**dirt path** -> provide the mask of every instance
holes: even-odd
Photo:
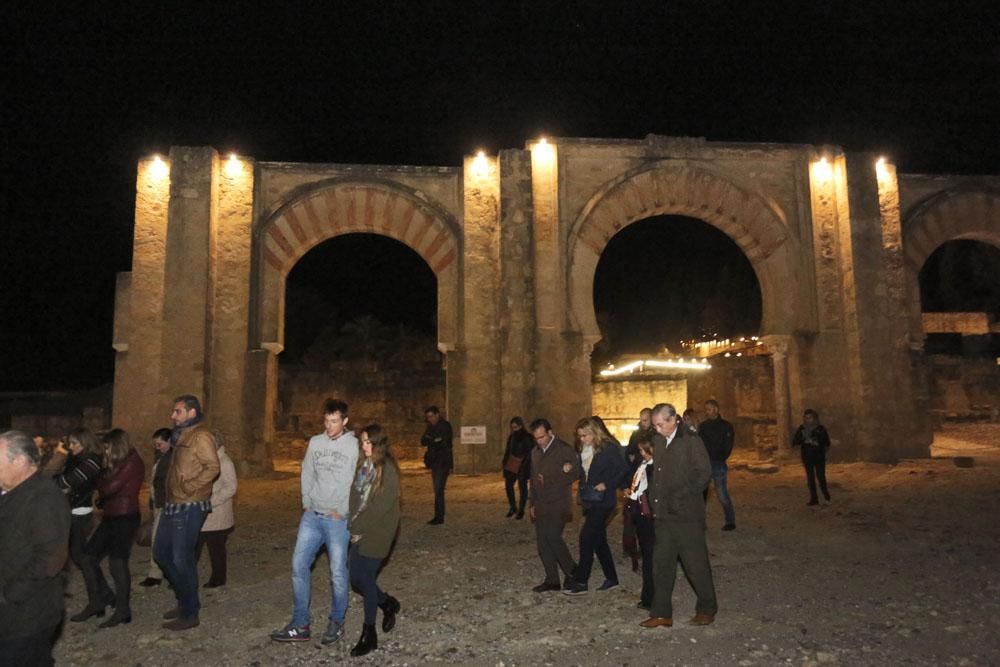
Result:
[[[381,585],[400,599],[403,607],[395,631],[379,637],[380,649],[366,658],[350,659],[347,654],[361,629],[361,598],[352,593],[347,636],[338,646],[280,645],[268,641],[267,632],[286,623],[291,612],[290,560],[299,512],[298,479],[291,471],[274,479],[241,481],[238,528],[230,540],[230,585],[204,594],[201,627],[179,635],[160,629],[159,614],[173,605],[168,591],[135,588],[132,625],[97,631],[97,621],[68,625],[56,651],[59,665],[318,665],[338,663],[412,665],[440,663],[474,665],[769,665],[1000,664],[1000,521],[1000,460],[988,457],[971,468],[958,468],[948,459],[909,461],[892,467],[870,464],[832,465],[828,471],[834,502],[810,509],[800,466],[789,464],[769,476],[734,470],[729,484],[737,507],[738,530],[723,534],[719,504],[710,496],[708,535],[721,610],[714,626],[645,630],[637,625],[646,615],[635,607],[640,580],[618,557],[620,588],[571,599],[556,592],[538,596],[529,590],[543,578],[530,522],[505,519],[506,503],[499,475],[449,479],[447,524],[439,527],[425,526],[432,505],[429,475],[409,468],[404,475],[404,516],[398,549],[380,578]],[[322,633],[330,600],[325,555],[314,573],[314,627]],[[693,611],[693,597],[687,582],[679,581],[675,594],[676,617],[686,619]],[[132,565],[135,582],[144,576],[149,549],[136,549]],[[79,575],[71,582],[70,612],[84,605]],[[620,553],[620,517],[608,529],[616,555]],[[574,553],[578,520],[565,532]]]

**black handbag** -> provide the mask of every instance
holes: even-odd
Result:
[[[605,495],[605,490],[597,490],[595,486],[587,484],[581,484],[579,491],[579,497],[582,502],[587,503],[595,504],[603,502]]]

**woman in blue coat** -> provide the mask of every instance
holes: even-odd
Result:
[[[576,424],[576,440],[581,462],[580,499],[584,519],[579,538],[579,563],[573,574],[573,580],[563,592],[569,595],[580,595],[586,593],[595,554],[600,563],[605,579],[599,590],[607,590],[618,585],[618,579],[606,531],[608,519],[615,507],[617,498],[616,492],[628,470],[617,446],[594,419],[586,418]]]

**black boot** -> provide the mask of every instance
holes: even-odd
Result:
[[[387,594],[386,601],[379,605],[383,612],[382,628],[383,632],[390,632],[394,627],[396,618],[396,614],[400,611],[401,606],[398,600],[392,596]]]
[[[358,642],[350,651],[350,656],[355,657],[362,656],[367,654],[378,647],[377,634],[374,625],[365,624]]]

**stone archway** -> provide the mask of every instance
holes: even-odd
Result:
[[[457,224],[449,214],[423,199],[414,191],[394,182],[333,180],[314,184],[285,203],[263,222],[255,235],[256,256],[258,260],[258,286],[256,302],[258,347],[276,354],[283,350],[285,283],[288,273],[298,260],[317,244],[340,235],[352,233],[372,233],[395,239],[417,252],[427,263],[437,277],[438,303],[438,349],[444,353],[455,349],[458,342],[461,298],[460,277],[461,243]]]
[[[906,278],[909,303],[911,339],[918,341],[923,341],[920,293],[918,279],[921,269],[934,251],[946,242],[954,240],[975,240],[1000,248],[1000,191],[990,188],[971,185],[946,190],[930,197],[915,205],[906,215],[902,228]]]
[[[786,218],[780,207],[755,192],[753,188],[706,166],[695,166],[689,163],[662,162],[633,169],[607,184],[591,198],[571,228],[568,240],[568,259],[567,294],[571,327],[581,332],[586,355],[602,336],[596,318],[593,299],[594,279],[601,254],[613,236],[626,227],[641,220],[660,215],[681,215],[701,220],[720,230],[736,243],[749,260],[757,277],[762,299],[761,333],[774,351],[775,408],[777,424],[788,424],[790,411],[789,371],[786,363],[787,339],[800,325],[801,318],[791,306],[792,299],[778,297],[797,289],[799,244],[792,239]]]
[[[254,234],[254,256],[256,264],[256,286],[252,298],[253,325],[251,334],[254,345],[264,357],[256,361],[256,376],[262,386],[250,392],[250,401],[261,406],[259,432],[264,443],[272,441],[278,389],[277,356],[284,348],[285,286],[287,276],[298,260],[319,243],[345,234],[367,233],[385,236],[399,241],[419,254],[431,269],[437,280],[438,350],[444,354],[454,351],[459,343],[462,295],[461,282],[461,238],[457,224],[451,215],[421,197],[417,192],[397,183],[374,180],[361,181],[333,179],[313,184],[294,195],[264,220]],[[446,397],[450,383],[446,377]]]
[[[731,179],[704,168],[668,163],[645,166],[627,173],[609,183],[591,198],[573,225],[569,235],[567,287],[571,326],[582,332],[585,340],[591,345],[601,338],[593,303],[594,276],[600,256],[610,239],[626,226],[643,219],[663,215],[681,215],[702,220],[722,231],[738,245],[750,261],[760,283],[763,305],[761,334],[791,333],[793,313],[774,295],[790,272],[786,260],[777,256],[789,237],[787,223],[780,208]]]

